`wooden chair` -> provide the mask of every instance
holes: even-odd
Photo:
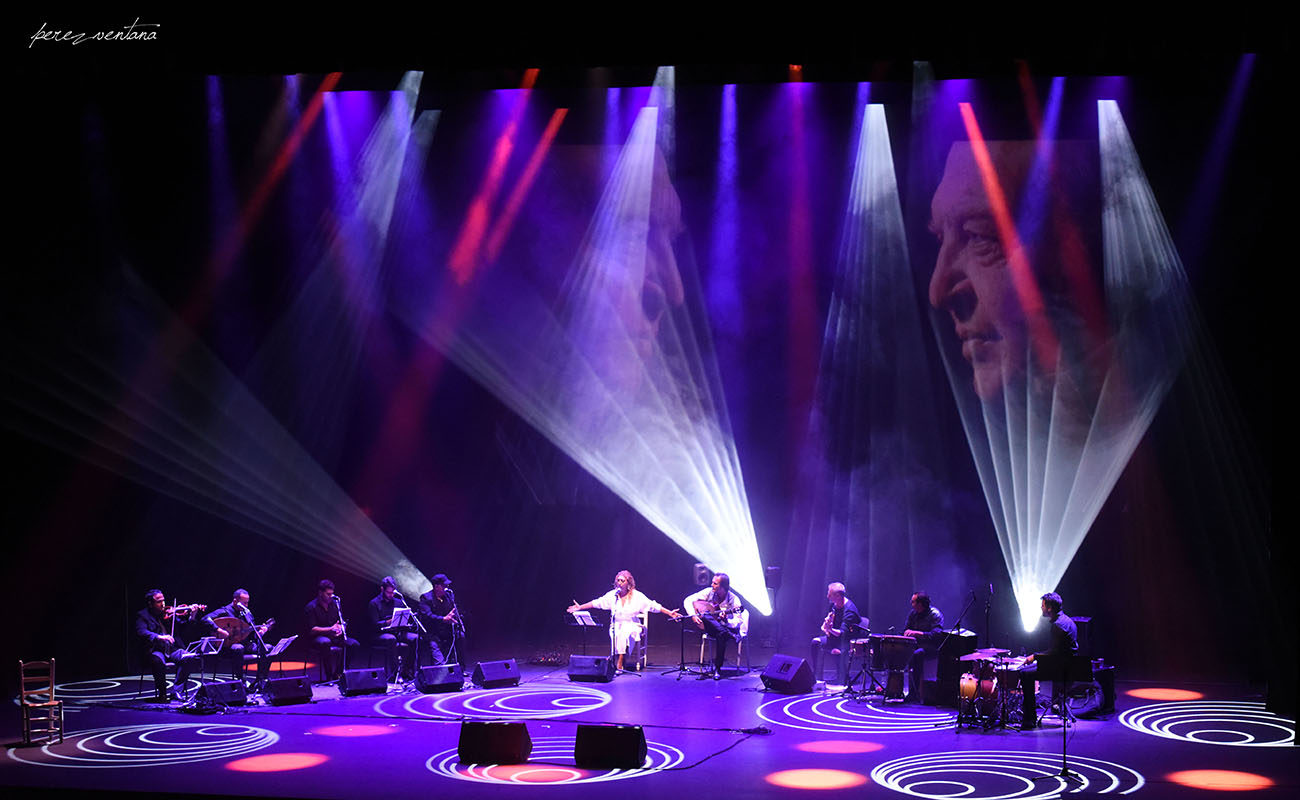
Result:
[[[55,659],[46,661],[20,662],[20,702],[23,732],[23,744],[33,745],[33,733],[43,736],[38,740],[43,743],[53,742],[56,736],[59,743],[63,742],[63,704],[55,696]]]

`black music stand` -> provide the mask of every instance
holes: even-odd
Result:
[[[566,625],[580,628],[582,632],[581,639],[582,651],[582,655],[587,655],[587,630],[591,628],[600,627],[602,626],[595,620],[589,611],[584,610],[575,612],[566,613]]]
[[[1045,677],[1053,682],[1053,702],[1059,703],[1059,711],[1062,723],[1062,761],[1060,773],[1050,776],[1041,776],[1034,781],[1054,778],[1081,783],[1085,780],[1079,775],[1069,770],[1067,756],[1068,724],[1074,717],[1069,709],[1067,701],[1069,683],[1075,682],[1089,682],[1093,680],[1092,662],[1087,656],[1069,655],[1041,654],[1035,657],[1039,678]]]
[[[696,615],[683,615],[676,618],[670,618],[670,621],[679,624],[679,664],[675,667],[665,671],[661,675],[677,674],[677,680],[681,679],[682,675],[687,674],[702,677],[708,674],[702,667],[692,668],[685,659],[685,645],[686,621],[695,619]]]

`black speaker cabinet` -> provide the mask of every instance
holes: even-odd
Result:
[[[473,685],[483,688],[496,688],[519,685],[520,675],[515,658],[503,661],[478,662],[475,667],[472,677]]]
[[[519,764],[527,762],[532,750],[532,743],[524,722],[490,722],[464,721],[461,726],[458,748],[458,758],[461,764]]]
[[[418,690],[423,693],[441,693],[461,691],[464,687],[464,675],[462,667],[459,663],[453,663],[435,666],[423,667],[416,673],[416,681]]]
[[[246,703],[246,688],[241,680],[208,683],[201,686],[198,692],[198,698],[219,705],[242,705]]]
[[[641,726],[621,725],[581,725],[577,726],[574,755],[576,765],[581,768],[602,769],[636,769],[644,766],[647,753],[646,740]]]
[[[339,681],[340,693],[346,696],[377,693],[383,693],[387,691],[387,682],[385,668],[364,668],[363,669],[345,670]]]
[[[311,681],[305,676],[299,676],[268,680],[264,693],[270,705],[284,705],[310,702],[313,698],[313,691]]]
[[[811,691],[815,682],[811,668],[806,659],[795,656],[776,654],[771,659],[761,676],[761,680],[766,689],[787,694],[803,694]]]
[[[587,656],[574,654],[569,657],[568,676],[570,681],[593,682],[611,682],[615,675],[616,664],[613,658],[609,656]]]

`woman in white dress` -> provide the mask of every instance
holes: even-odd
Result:
[[[614,651],[617,655],[617,670],[623,671],[625,655],[634,647],[639,645],[644,634],[644,627],[640,621],[640,614],[647,612],[663,613],[675,619],[681,616],[678,610],[665,608],[636,589],[634,576],[628,571],[624,569],[616,574],[613,589],[604,595],[586,603],[569,605],[568,613],[594,608],[611,611],[611,623],[610,632]]]

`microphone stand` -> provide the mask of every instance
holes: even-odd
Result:
[[[417,674],[421,667],[420,660],[420,644],[426,631],[414,609],[410,607],[405,598],[400,592],[395,591],[395,597],[401,600],[403,607],[412,611],[410,616],[416,627],[417,639],[415,646],[415,671]],[[394,648],[397,654],[398,684],[404,688],[409,690],[411,683],[402,679],[403,668],[400,646]]]
[[[347,672],[348,651],[347,640],[348,642],[347,629],[347,624],[343,616],[341,609],[341,603],[339,598],[336,594],[333,599],[338,613],[339,621],[342,631],[342,657],[341,661],[342,667],[340,674],[340,679],[343,672]]]
[[[990,618],[991,614],[991,602],[993,594],[992,583],[989,583],[989,594],[986,599],[985,606],[985,647],[989,648],[993,647],[992,643]]]
[[[262,667],[264,659],[268,650],[250,609],[240,603],[240,606],[249,616],[252,627],[252,632],[257,644],[257,658],[258,676],[254,685],[254,694],[260,693],[264,688],[264,681]],[[241,675],[243,665],[241,663]]]

